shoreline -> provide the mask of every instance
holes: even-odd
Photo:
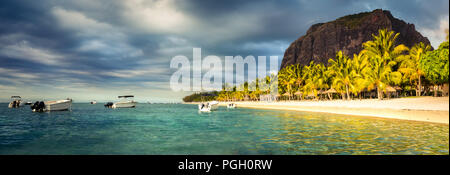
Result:
[[[323,101],[290,101],[268,102],[249,101],[233,102],[222,102],[218,105],[225,106],[229,103],[234,103],[238,106],[236,107],[262,109],[298,111],[307,112],[316,112],[336,114],[384,118],[391,119],[410,120],[415,121],[437,123],[449,125],[449,97],[418,97],[416,98],[404,98],[385,100],[368,99],[362,100],[355,100],[347,101],[343,100]],[[188,104],[199,104],[197,103],[185,103]]]

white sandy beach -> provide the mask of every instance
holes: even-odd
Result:
[[[449,97],[418,97],[416,98],[401,98],[386,100],[369,99],[361,100],[354,100],[348,101],[344,100],[322,101],[291,101],[269,102],[233,102],[239,107],[264,109],[285,110],[316,112],[321,112],[339,114],[363,116],[367,116],[397,119],[420,121],[438,123],[449,124]],[[221,105],[225,105],[229,102],[222,102]]]

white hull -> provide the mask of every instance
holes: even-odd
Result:
[[[210,108],[206,107],[199,109],[200,112],[209,112],[212,110]]]
[[[213,102],[207,103],[202,103],[198,105],[198,107],[200,112],[208,112],[212,111],[217,110],[219,106],[218,107],[218,102],[214,101]]]
[[[45,106],[45,111],[58,111],[71,110],[72,101],[70,100],[59,100],[57,101],[52,101],[44,102]]]
[[[127,101],[129,102],[117,102],[112,105],[112,108],[132,108],[136,107],[137,102],[131,101]]]
[[[216,110],[218,109],[219,105],[220,104],[216,101],[213,101],[209,103],[209,105],[211,109],[211,111]]]
[[[216,104],[214,105],[209,105],[211,106],[211,110],[217,110],[219,106]]]

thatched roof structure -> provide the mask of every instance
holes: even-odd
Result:
[[[327,91],[324,92],[327,93],[337,93],[337,92],[334,88],[330,88],[332,89],[328,89]]]
[[[294,95],[301,96],[303,93],[299,91],[298,91],[294,93]]]
[[[395,92],[398,91],[394,88],[390,86],[387,86],[386,89],[387,92]]]

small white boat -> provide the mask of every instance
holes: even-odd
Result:
[[[197,106],[199,107],[199,111],[202,112],[210,112],[211,110],[211,108],[210,108],[208,103],[201,103]]]
[[[232,109],[236,108],[236,104],[234,103],[229,103],[227,106],[227,108]]]
[[[8,108],[17,108],[23,106],[24,104],[22,101],[20,96],[11,96],[12,101],[8,104]]]
[[[110,107],[114,108],[132,108],[136,107],[137,102],[136,102],[133,100],[134,96],[132,95],[126,95],[124,96],[120,96],[117,98],[123,98],[123,100],[115,103]]]
[[[95,101],[91,101],[90,104],[94,104],[98,103],[94,100]]]
[[[71,99],[68,99],[64,100],[50,101],[44,102],[45,106],[45,111],[58,111],[71,110],[72,101]]]
[[[201,112],[209,112],[215,110],[219,109],[218,108],[218,103],[217,101],[214,101],[206,103],[201,103],[198,105],[200,113]]]
[[[211,110],[217,110],[219,106],[218,104],[220,104],[216,101],[213,101],[208,104],[211,106]]]
[[[32,111],[35,112],[43,112],[56,111],[60,111],[71,110],[72,102],[72,100],[70,99],[66,99],[64,100],[48,101],[42,102],[44,101],[38,102],[31,106]]]

